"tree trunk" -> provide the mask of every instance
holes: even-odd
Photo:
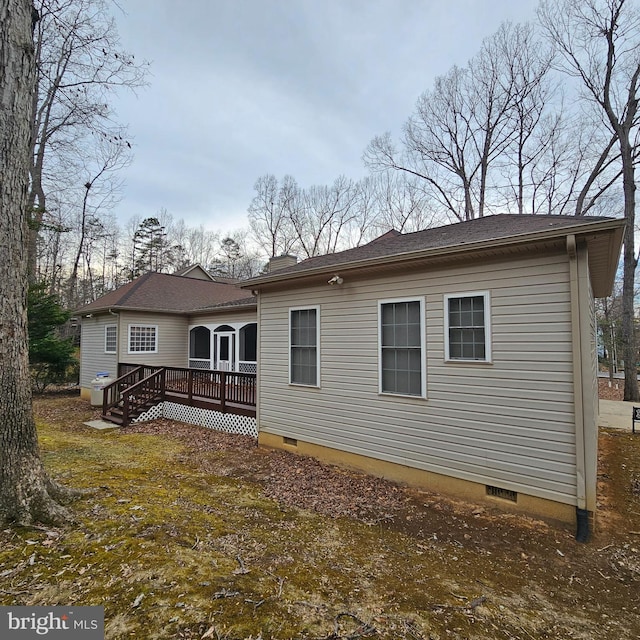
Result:
[[[621,140],[621,149],[623,168],[624,207],[626,224],[623,259],[622,331],[625,381],[624,388],[624,401],[640,402],[640,393],[638,385],[636,362],[638,358],[635,334],[634,305],[635,272],[637,264],[634,244],[635,221],[635,184],[632,149],[629,144]]]
[[[0,408],[0,522],[27,524],[37,521],[48,523],[60,523],[68,518],[68,511],[57,501],[70,497],[71,493],[52,482],[45,473],[40,459],[31,402],[31,390],[28,355],[27,314],[27,267],[26,250],[28,233],[26,203],[35,70],[33,56],[32,24],[37,17],[29,0],[6,0],[0,4],[0,301]]]

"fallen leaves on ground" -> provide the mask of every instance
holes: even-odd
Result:
[[[603,432],[601,438],[599,527],[591,544],[576,544],[571,530],[515,514],[450,499],[284,452],[257,448],[253,439],[159,419],[115,432],[97,432],[81,425],[98,413],[76,398],[36,399],[43,458],[59,479],[72,485],[96,487],[96,494],[75,504],[83,526],[66,530],[0,530],[0,604],[105,604],[108,640],[135,637],[235,640],[355,640],[366,637],[381,640],[507,639],[581,639],[624,640],[640,636],[640,614],[637,593],[640,582],[640,499],[633,489],[640,474],[640,439],[623,432]]]

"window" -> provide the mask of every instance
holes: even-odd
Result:
[[[290,383],[312,386],[318,386],[319,372],[318,340],[319,334],[319,307],[299,309],[290,309]]]
[[[485,292],[457,295],[445,295],[445,359],[450,360],[457,360],[491,362],[489,293]]]
[[[426,397],[426,380],[424,362],[424,299],[414,299],[412,300],[392,300],[379,302],[380,392],[385,393]]]
[[[133,325],[129,325],[129,353],[139,353],[144,352],[149,353],[153,353],[157,352],[157,326]]]
[[[117,325],[106,325],[105,328],[105,347],[104,349],[105,353],[114,354],[117,352]]]

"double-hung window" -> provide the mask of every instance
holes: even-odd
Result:
[[[130,354],[137,353],[157,353],[157,348],[158,330],[156,325],[129,325],[128,344],[128,351]]]
[[[390,300],[379,302],[379,360],[380,364],[379,379],[380,392],[384,393],[422,397],[426,397],[425,349],[424,298],[416,299]]]
[[[105,325],[105,343],[104,350],[105,354],[113,354],[117,353],[117,325]]]
[[[475,292],[472,293],[445,295],[445,359],[453,361],[468,361],[491,362],[490,309],[489,292]]]
[[[319,307],[311,307],[307,308],[294,308],[289,310],[289,327],[290,383],[309,386],[319,386]]]

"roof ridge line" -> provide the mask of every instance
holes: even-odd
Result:
[[[127,301],[135,291],[137,291],[140,287],[145,282],[151,277],[154,272],[147,272],[141,276],[135,284],[127,291],[123,297],[118,300],[116,304],[120,305]]]

